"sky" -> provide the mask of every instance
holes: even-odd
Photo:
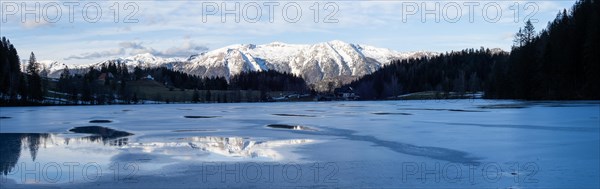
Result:
[[[160,0],[80,1],[54,1],[50,0],[34,1],[20,1],[2,0],[0,12],[1,17],[0,35],[7,37],[17,49],[22,59],[27,59],[30,52],[34,52],[38,60],[53,60],[69,64],[90,64],[117,57],[125,57],[147,52],[160,57],[184,57],[234,44],[265,44],[273,42],[296,44],[310,44],[335,40],[392,49],[398,51],[428,51],[443,52],[468,48],[501,48],[509,51],[515,34],[528,18],[533,21],[537,32],[546,27],[548,22],[553,20],[559,11],[571,8],[576,0],[528,1],[523,0],[445,1],[406,1],[384,0],[362,1],[349,0],[337,1],[270,1],[266,0],[258,1],[247,0],[239,1]]]

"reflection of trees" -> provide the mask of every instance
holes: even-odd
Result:
[[[35,134],[13,133],[0,133],[0,171],[5,175],[9,173],[16,165],[21,154],[21,151],[26,145],[29,150],[33,161],[35,161],[40,144],[45,143],[45,140],[51,135],[47,134]]]
[[[14,134],[0,134],[0,171],[5,175],[9,173],[11,169],[13,169],[17,162],[20,155],[21,147],[21,138],[20,134]]]
[[[123,138],[134,134],[123,131],[120,131],[105,127],[97,126],[85,126],[83,127],[77,127],[70,130],[72,132],[79,133],[92,134],[92,136],[84,137],[86,139],[93,142],[101,141],[105,144],[109,144],[111,146],[122,146],[127,144],[129,138]]]
[[[27,145],[29,149],[32,159],[32,161],[35,161],[39,147],[43,140],[44,144],[46,140],[49,136],[49,134],[24,134],[27,136],[23,137],[27,139]]]
[[[51,143],[54,147],[61,144],[68,145],[74,143],[94,143],[103,145],[118,146],[128,145],[128,138],[124,137],[129,135],[124,135],[121,133],[110,135],[106,135],[105,132],[98,134],[94,134],[91,136],[76,138],[66,138],[58,137],[54,134],[38,133],[0,133],[0,172],[6,176],[16,165],[21,155],[21,151],[28,149],[31,155],[32,161],[35,161],[41,144]]]

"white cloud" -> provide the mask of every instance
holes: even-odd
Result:
[[[27,29],[32,29],[45,26],[50,26],[53,24],[48,22],[43,19],[41,19],[38,21],[37,21],[34,19],[29,19],[24,22],[21,23],[21,27],[22,26]]]
[[[182,44],[162,50],[158,50],[152,47],[147,47],[141,42],[130,41],[122,42],[118,43],[118,48],[107,50],[100,51],[96,52],[90,52],[84,53],[77,55],[71,55],[63,60],[84,59],[92,59],[113,57],[115,56],[144,54],[145,53],[149,53],[155,56],[164,57],[185,57],[202,52],[209,50],[206,46],[197,44],[190,39],[191,38],[186,37]]]
[[[64,59],[64,60],[81,59],[92,59],[108,57],[119,55],[123,55],[125,52],[123,48],[119,48],[121,49],[115,49],[97,52],[85,53],[78,55],[72,55]]]

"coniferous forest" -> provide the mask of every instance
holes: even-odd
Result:
[[[530,22],[516,34],[515,43],[508,61],[499,64],[494,68],[486,89],[486,97],[492,98],[543,99],[600,99],[600,2],[592,0],[582,0],[575,3],[571,11],[564,10],[558,13],[556,19],[548,24],[547,28],[536,34]]]
[[[8,103],[11,104],[39,104],[43,101],[44,95],[41,75],[39,75],[40,67],[36,60],[35,54],[32,52],[29,58],[29,63],[24,72],[21,72],[21,68],[20,59],[17,50],[9,40],[3,37],[1,41],[0,58],[0,104]]]
[[[450,92],[455,92],[464,93],[468,91],[481,91],[486,85],[487,76],[492,72],[493,65],[506,61],[508,54],[504,52],[492,52],[491,50],[482,48],[477,50],[471,49],[455,52],[451,52],[430,58],[425,57],[423,58],[395,61],[379,70],[347,85],[341,88],[346,88],[350,87],[363,99],[384,99],[404,94],[425,91]]]
[[[536,32],[531,22],[526,22],[524,27],[516,33],[513,47],[510,53],[502,53],[492,52],[484,48],[477,50],[469,49],[458,52],[445,53],[435,57],[396,61],[386,67],[349,84],[342,88],[351,87],[363,99],[383,99],[409,93],[424,91],[451,92],[463,93],[467,91],[485,91],[485,98],[544,100],[595,99],[600,99],[600,10],[600,1],[582,0],[576,3],[570,11],[564,10],[559,12],[555,20],[549,23],[546,29]]]
[[[516,33],[512,49],[508,52],[483,48],[449,52],[430,57],[394,61],[381,69],[343,86],[336,91],[346,91],[350,90],[362,99],[389,99],[405,94],[426,91],[433,91],[437,93],[452,93],[461,95],[466,93],[484,91],[484,98],[503,99],[549,100],[600,99],[600,11],[600,2],[592,0],[580,0],[569,10],[560,11],[554,20],[548,23],[547,27],[538,32],[529,21]],[[17,50],[7,38],[2,37],[0,53],[0,100],[2,105],[28,105],[55,104],[60,97],[63,104],[91,104],[136,103],[140,100],[197,102],[240,102],[242,97],[247,95],[239,93],[215,93],[215,91],[259,91],[249,95],[260,96],[251,101],[269,101],[267,92],[280,91],[292,91],[298,94],[313,93],[302,78],[288,73],[279,73],[275,71],[253,72],[245,72],[231,77],[229,81],[224,78],[204,78],[164,68],[143,68],[135,67],[131,72],[126,66],[119,63],[109,62],[97,67],[91,67],[83,74],[72,74],[66,66],[59,79],[44,78],[41,74],[40,67],[33,52],[29,54],[28,64],[23,68]],[[173,91],[194,91],[190,98],[176,100],[158,92],[152,98],[139,92],[152,84]],[[244,97],[247,101],[252,98]]]

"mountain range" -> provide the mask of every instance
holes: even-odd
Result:
[[[439,53],[422,51],[410,52],[400,52],[388,49],[334,40],[332,41],[313,44],[290,44],[275,42],[261,45],[247,44],[232,45],[210,51],[192,55],[187,58],[165,58],[157,57],[151,54],[140,54],[129,57],[110,59],[97,63],[85,65],[68,66],[72,74],[85,72],[90,66],[97,67],[107,62],[124,63],[131,72],[136,65],[143,68],[154,67],[166,67],[170,69],[204,77],[224,77],[228,79],[232,76],[243,72],[273,70],[295,74],[305,79],[307,83],[317,87],[329,82],[333,82],[337,85],[345,84],[361,76],[372,73],[388,64],[393,60],[435,56]],[[65,65],[56,61],[40,61],[46,76],[55,78],[59,77]]]

